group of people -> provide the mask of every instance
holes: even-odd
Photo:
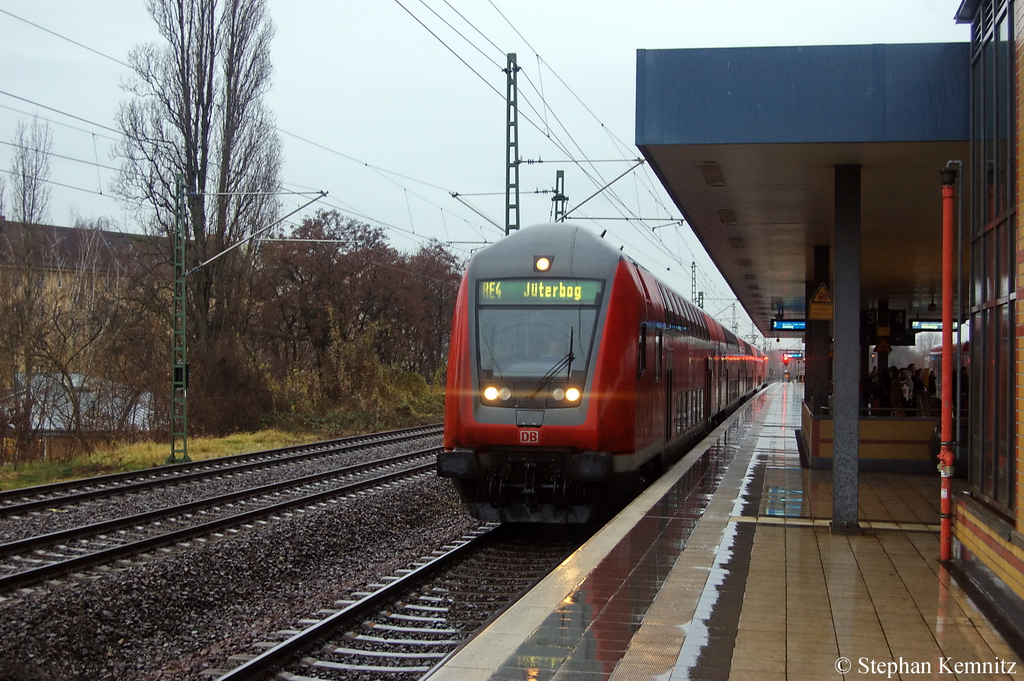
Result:
[[[866,406],[872,414],[897,416],[930,416],[934,407],[935,395],[935,374],[930,373],[926,382],[924,371],[912,363],[902,369],[895,366],[889,367],[888,371],[878,372],[878,367],[873,367],[867,379],[865,388]]]

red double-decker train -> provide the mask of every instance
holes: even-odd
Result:
[[[438,458],[438,474],[453,479],[465,504],[475,517],[490,521],[583,523],[605,517],[626,503],[726,415],[767,381],[767,358],[591,231],[579,226],[561,223],[525,228],[478,252],[470,261],[459,291],[453,322],[447,380],[443,451]]]

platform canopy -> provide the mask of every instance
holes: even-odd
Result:
[[[813,280],[815,246],[832,246],[834,227],[834,166],[859,163],[862,181],[862,309],[878,309],[879,301],[887,301],[889,310],[906,309],[909,319],[938,320],[941,300],[941,170],[951,160],[969,161],[969,43],[703,49],[638,50],[635,142],[761,332],[767,336],[795,335],[771,331],[771,319],[804,319],[806,312],[806,282]],[[965,193],[964,224],[971,204]]]

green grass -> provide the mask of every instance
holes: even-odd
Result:
[[[170,454],[170,442],[142,442],[127,444],[115,444],[97,449],[89,455],[78,457],[65,462],[38,461],[0,466],[0,491],[126,471],[146,469],[163,464]],[[192,460],[202,460],[235,454],[259,451],[312,442],[325,438],[307,433],[290,433],[277,430],[265,430],[256,433],[237,434],[222,438],[195,437],[188,440],[188,454]]]

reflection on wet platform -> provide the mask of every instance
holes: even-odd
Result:
[[[755,398],[743,414],[734,417],[704,454],[691,453],[674,479],[658,481],[638,502],[639,510],[625,512],[521,603],[500,618],[491,631],[451,660],[432,679],[566,680],[629,679],[682,680],[839,678],[840,671],[869,676],[900,660],[944,678],[966,678],[943,672],[939,662],[1015,662],[1019,660],[938,563],[938,475],[860,473],[860,514],[864,535],[830,535],[831,471],[801,469],[794,434],[800,423],[800,384],[776,384]]]

